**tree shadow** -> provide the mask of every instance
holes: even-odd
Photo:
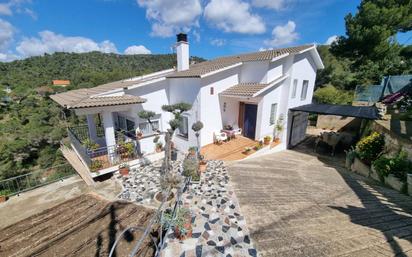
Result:
[[[410,203],[410,198],[390,189],[385,188],[370,181],[365,180],[367,186],[363,185],[361,178],[354,178],[354,176],[338,168],[337,170],[346,183],[352,190],[362,203],[363,207],[359,207],[350,205],[346,207],[328,205],[331,208],[337,210],[349,216],[351,222],[353,223],[380,231],[385,237],[393,252],[397,256],[407,256],[395,238],[401,238],[412,242],[412,232],[410,227],[412,224],[412,209]]]
[[[108,239],[107,252],[110,252],[118,236],[118,232],[121,233],[125,228],[122,227],[120,223],[116,214],[116,205],[119,203],[114,203],[110,205],[109,209],[110,221],[107,230],[108,235]],[[120,240],[124,240],[130,243],[134,240],[134,235],[129,230],[122,235],[122,239]],[[116,249],[115,249],[112,256],[116,257],[117,255]],[[119,242],[116,247],[117,249],[119,246],[120,242]],[[119,231],[117,227],[121,228],[120,229]]]
[[[315,153],[308,151],[307,146],[311,144],[310,139],[302,145],[292,150],[302,153],[309,154],[314,156],[328,167],[335,169],[352,191],[362,203],[363,207],[359,207],[350,205],[346,207],[328,205],[328,207],[341,212],[349,216],[351,223],[374,229],[380,231],[385,237],[393,252],[397,256],[407,256],[395,238],[401,238],[407,240],[412,243],[412,209],[411,198],[396,191],[387,188],[377,181],[349,172],[343,165],[344,161],[341,155],[337,157],[331,157]]]
[[[372,229],[380,232],[383,236],[381,243],[377,242],[370,246],[375,246],[384,245],[397,256],[408,256],[405,252],[411,250],[411,248],[403,249],[398,238],[412,243],[412,203],[411,198],[398,192],[381,185],[380,183],[348,171],[344,166],[344,157],[340,155],[334,157],[324,154],[314,153],[310,141],[307,141],[291,150],[303,154],[314,156],[327,167],[333,168],[340,176],[350,189],[350,193],[356,195],[362,207],[350,205],[350,201],[346,205],[341,205],[337,206],[333,204],[337,199],[348,193],[346,192],[337,191],[327,196],[325,207],[338,211],[348,216],[351,223]],[[316,203],[308,206],[304,206],[284,215],[277,217],[277,220],[257,228],[251,233],[251,237],[256,239],[265,235],[268,231],[278,228],[284,224],[288,224],[298,217],[304,218],[305,213],[317,212],[319,207]],[[302,251],[310,252],[316,249],[303,249],[308,247],[301,241]],[[300,236],[291,234],[288,237],[294,237],[298,243]]]

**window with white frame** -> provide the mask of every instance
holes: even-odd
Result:
[[[270,125],[276,124],[275,123],[277,108],[277,103],[275,103],[271,105],[270,120]]]
[[[294,79],[293,81],[292,92],[291,98],[295,98],[296,96],[298,83],[298,79]]]
[[[307,96],[308,87],[309,81],[307,80],[303,80],[302,87],[301,96],[301,100],[305,100]]]
[[[189,134],[188,125],[188,117],[183,115],[181,121],[180,125],[178,129],[178,135],[185,138],[188,138],[188,132]]]

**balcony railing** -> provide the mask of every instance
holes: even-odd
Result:
[[[81,130],[73,130],[73,128],[68,128],[68,134],[69,138],[73,147],[76,151],[85,164],[87,165],[91,172],[94,172],[120,164],[120,163],[129,161],[139,158],[138,152],[135,146],[134,133],[130,133],[126,134],[124,132],[119,134],[118,137],[122,136],[124,141],[127,136],[129,142],[123,143],[119,145],[115,145],[102,147],[99,147],[95,149],[88,148],[82,141],[79,137],[78,132]]]
[[[115,145],[106,147],[102,147],[94,150],[88,149],[87,152],[89,158],[90,158],[91,162],[89,167],[92,172],[111,167],[119,164],[123,162],[126,162],[137,159],[139,158],[139,154],[135,148],[134,142],[129,142],[121,145]]]
[[[84,124],[75,126],[69,128],[74,135],[76,135],[76,136],[80,142],[84,143],[88,140],[90,139],[89,133],[88,126],[87,124]],[[96,131],[97,137],[103,137],[105,136],[103,127],[98,125],[97,127],[96,125]]]

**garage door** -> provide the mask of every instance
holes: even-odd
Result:
[[[303,112],[298,112],[294,111],[296,112],[292,112],[292,120],[290,136],[289,141],[289,145],[288,147],[290,148],[295,146],[305,139],[307,126],[308,122],[308,115],[310,114]]]

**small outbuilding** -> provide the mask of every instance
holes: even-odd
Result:
[[[288,148],[292,148],[304,140],[306,136],[306,132],[308,121],[308,115],[311,114],[328,115],[332,115],[344,117],[351,117],[361,119],[371,120],[375,120],[380,119],[379,110],[374,106],[359,106],[343,105],[321,104],[317,104],[313,103],[309,104],[300,106],[290,109],[289,118],[290,116],[290,129],[288,137]]]

